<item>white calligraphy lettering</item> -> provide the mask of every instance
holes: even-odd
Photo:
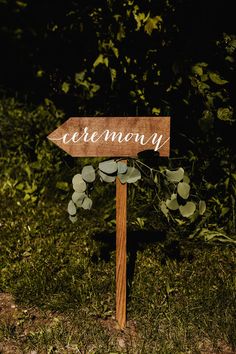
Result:
[[[112,141],[112,142],[116,141],[119,143],[133,141],[142,145],[147,145],[151,140],[151,144],[155,146],[154,151],[158,151],[168,142],[170,138],[168,138],[163,142],[163,134],[159,135],[156,133],[154,133],[150,136],[146,138],[144,134],[130,132],[126,133],[111,131],[107,129],[100,133],[96,131],[90,133],[88,127],[85,127],[81,133],[78,131],[71,133],[71,137],[69,133],[65,133],[62,137],[56,138],[51,138],[51,140],[60,141],[61,139],[64,144],[74,143],[75,144],[81,141],[87,142],[96,143],[102,140],[107,141]]]

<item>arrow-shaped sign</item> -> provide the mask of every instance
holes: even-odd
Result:
[[[72,156],[77,157],[87,156],[94,157],[100,156],[135,157],[140,152],[146,150],[151,150],[158,151],[161,156],[169,156],[170,124],[170,117],[74,117],[69,119],[63,124],[48,136],[49,139]]]

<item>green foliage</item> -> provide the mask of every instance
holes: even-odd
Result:
[[[128,168],[127,164],[121,161],[118,161],[117,164],[118,175],[121,175],[126,173]]]
[[[208,225],[210,230],[214,229],[222,232],[221,227],[224,227],[224,232],[229,235],[235,235],[235,208],[236,186],[234,177],[235,171],[235,156],[230,148],[226,148],[222,143],[222,139],[218,138],[217,142],[211,144],[211,140],[207,143],[208,148],[204,155],[200,156],[189,154],[188,158],[192,160],[193,166],[191,174],[194,178],[194,188],[197,188],[202,191],[201,198],[207,201],[207,208],[208,212],[206,213],[205,226]],[[199,142],[199,151],[203,151],[206,142]],[[199,208],[204,210],[205,206],[200,204]]]
[[[218,74],[214,72],[209,72],[209,79],[214,83],[218,85],[225,85],[225,84],[229,82],[226,80],[221,79],[219,75],[220,74]]]
[[[133,163],[133,166],[128,166],[124,162],[113,159],[100,162],[96,170],[92,165],[84,166],[82,170],[82,174],[76,174],[72,180],[73,187],[75,191],[72,195],[72,200],[69,201],[68,208],[69,218],[74,224],[78,219],[76,213],[78,207],[87,210],[91,209],[93,203],[91,197],[91,192],[95,188],[90,185],[96,181],[96,171],[102,182],[113,183],[118,177],[121,183],[128,183],[137,185],[137,181],[142,179],[141,171],[143,166],[151,174],[148,178],[150,183],[154,184],[154,192],[156,193],[154,200],[158,197],[159,203],[157,213],[160,211],[164,214],[169,223],[173,221],[175,225],[181,225],[186,224],[186,219],[188,219],[188,223],[194,222],[206,212],[206,203],[202,199],[198,203],[198,209],[196,202],[188,199],[190,195],[190,180],[182,167],[175,170],[170,170],[161,168],[155,170],[142,162],[140,159],[129,159],[129,163]],[[144,218],[137,217],[137,223],[142,229],[145,225]],[[169,199],[165,197],[170,194]],[[177,209],[180,215],[176,214]],[[148,174],[145,173],[146,179]],[[195,199],[199,198],[195,195]],[[179,219],[181,216],[183,220]],[[155,171],[155,175],[152,174]]]
[[[177,186],[177,191],[179,196],[184,199],[188,199],[190,191],[190,185],[188,183],[184,182],[179,182]]]
[[[126,172],[124,173],[119,173],[118,176],[119,179],[122,184],[127,183],[134,183],[141,179],[141,174],[139,170],[133,166],[134,167],[128,167]]]
[[[170,187],[169,185],[168,190],[172,192],[169,199],[161,202],[161,209],[166,217],[169,218],[168,210],[173,211],[179,210],[182,217],[187,218],[192,218],[192,222],[198,215],[203,215],[206,209],[206,207],[204,211],[203,205],[207,204],[203,201],[199,201],[199,209],[196,215],[196,203],[192,201],[188,201],[190,194],[190,179],[185,173],[184,169],[182,167],[174,171],[166,170],[166,177],[168,182],[170,182]],[[183,223],[176,217],[177,222]]]
[[[49,100],[45,100],[44,104],[40,105],[36,108],[27,108],[22,104],[13,99],[2,99],[0,102],[0,149],[1,153],[0,158],[1,177],[0,188],[1,193],[6,193],[11,196],[22,199],[26,202],[38,202],[42,196],[49,192],[49,188],[54,182],[54,189],[58,188],[63,191],[68,191],[68,186],[67,182],[59,179],[55,179],[55,174],[61,174],[61,169],[63,157],[62,153],[48,144],[46,138],[49,132],[53,130],[62,120],[64,116],[60,110],[56,110],[55,106]]]
[[[68,205],[68,213],[71,215],[75,215],[76,213],[76,208],[74,202],[71,200]]]
[[[117,162],[114,160],[109,160],[107,161],[106,161],[99,163],[99,170],[103,172],[104,173],[108,174],[112,174],[116,172],[118,168],[117,166]]]
[[[69,201],[68,207],[68,211],[70,219],[73,223],[78,220],[75,216],[76,212],[76,208],[82,208],[86,210],[91,209],[93,203],[90,197],[90,192],[94,188],[90,185],[96,181],[96,171],[101,180],[99,181],[110,183],[115,182],[117,176],[120,179],[121,183],[135,183],[141,178],[141,174],[139,170],[133,166],[134,167],[127,167],[127,165],[121,161],[112,159],[100,162],[97,169],[96,169],[91,165],[84,166],[81,174],[76,174],[72,179],[72,183],[74,191],[72,195],[72,200]]]
[[[199,203],[199,214],[202,215],[205,213],[206,209],[206,205],[205,201],[202,201],[202,199]]]
[[[151,162],[155,164],[155,168],[144,166],[141,160],[129,160],[129,167],[120,160],[97,161],[102,170],[93,168],[91,159],[83,159],[78,163],[86,165],[81,168],[81,173],[74,181],[74,192],[72,196],[72,201],[76,207],[89,210],[92,206],[92,199],[94,204],[104,203],[104,192],[110,200],[104,213],[105,217],[114,222],[111,205],[114,197],[105,186],[99,188],[97,183],[99,179],[105,182],[114,183],[117,174],[122,183],[135,183],[135,190],[131,187],[133,211],[129,211],[131,222],[138,224],[138,220],[144,220],[145,225],[151,225],[156,228],[159,222],[163,228],[168,228],[170,223],[175,228],[181,228],[181,234],[197,235],[201,219],[205,228],[210,228],[216,231],[223,227],[226,234],[233,236],[235,231],[235,194],[236,190],[235,163],[230,151],[221,145],[220,139],[216,150],[214,144],[208,143],[207,157],[201,159],[190,150],[188,158],[192,165],[186,167],[172,168],[163,167],[153,158]],[[14,197],[21,202],[30,202],[39,203],[46,197],[55,196],[57,192],[56,198],[68,198],[70,176],[75,172],[65,163],[66,159],[63,152],[52,146],[46,141],[46,137],[63,118],[63,114],[54,107],[49,101],[35,109],[27,109],[21,104],[12,99],[1,101],[1,147],[2,155],[0,159],[1,167],[1,193]],[[199,151],[204,151],[205,143],[200,141],[198,145]],[[70,219],[74,222],[78,219],[77,215],[71,214]],[[191,183],[185,172],[191,170]],[[163,212],[166,217],[167,225],[163,219]],[[192,202],[196,205],[195,212],[193,205],[187,202]],[[207,211],[205,206],[203,200],[207,201]],[[94,183],[98,186],[93,190]],[[192,229],[188,228],[192,225]]]
[[[191,217],[194,213],[196,209],[196,207],[195,203],[191,202],[187,202],[186,204],[182,205],[179,206],[179,209],[182,216],[187,218]]]
[[[233,112],[231,107],[223,108],[222,107],[217,110],[217,116],[220,120],[225,121],[227,121],[232,122],[233,120]]]
[[[93,167],[93,166],[89,165],[91,166],[84,166],[82,170],[82,177],[84,181],[90,183],[94,182],[96,177],[95,175],[95,171]]]
[[[115,181],[115,176],[110,176],[106,174],[99,170],[98,173],[102,181],[109,183],[111,183]]]
[[[171,182],[176,183],[177,181],[177,183],[181,181],[182,179],[183,181],[184,175],[184,170],[181,166],[178,170],[174,171],[172,171],[166,170],[166,176],[168,181]]]
[[[83,178],[81,174],[77,174],[73,177],[72,181],[73,187],[76,192],[81,193],[85,192],[86,188],[86,183],[83,179]]]
[[[235,209],[234,199],[233,195],[229,195],[225,196],[226,191],[222,194],[225,198],[223,202],[216,198],[212,192],[213,186],[206,180],[200,184],[196,180],[196,171],[199,169],[200,176],[207,176],[206,168],[198,167],[198,161],[193,155],[192,159],[191,178],[184,168],[170,169],[160,164],[156,161],[154,168],[145,163],[145,159],[129,159],[128,165],[119,160],[110,160],[99,162],[97,169],[91,165],[82,168],[86,171],[92,171],[93,177],[90,182],[83,180],[82,174],[77,174],[73,177],[72,182],[75,191],[72,195],[72,203],[70,200],[69,205],[73,206],[73,212],[69,212],[71,221],[76,222],[78,218],[75,212],[77,208],[88,209],[92,208],[92,194],[95,192],[94,183],[98,189],[97,180],[113,184],[117,176],[122,183],[134,184],[134,188],[130,187],[129,202],[130,223],[143,228],[152,226],[153,228],[160,227],[163,229],[172,229],[175,233],[178,229],[183,237],[197,238],[201,238],[205,240],[218,241],[224,240],[233,243],[235,225],[234,221]],[[206,230],[209,224],[209,236],[213,232],[223,234],[223,232],[215,221],[219,218],[224,220],[232,237],[208,237],[199,231],[204,226]],[[232,173],[231,178],[227,178],[224,184],[229,191],[229,183],[231,183],[232,192],[235,194],[235,179]],[[231,211],[224,203],[233,205]],[[169,167],[173,161],[169,158]],[[77,179],[78,186],[73,182]],[[98,178],[93,176],[97,173]],[[227,174],[231,172],[226,169]],[[211,229],[214,225],[214,231]],[[152,163],[156,160],[153,158]],[[215,151],[216,155],[219,153]],[[218,185],[217,183],[214,190]]]
[[[181,180],[181,170],[177,172],[178,164],[167,168],[180,179],[173,183],[174,187],[158,200],[159,189],[165,191],[165,187],[155,181],[161,179],[157,172],[147,176],[141,172],[142,178],[136,191],[131,187],[134,197],[143,202],[159,208],[167,215],[183,212],[184,202],[194,202],[196,206],[194,215],[204,213],[205,226],[213,224],[226,227],[226,232],[235,233],[235,174],[234,140],[229,133],[235,128],[235,69],[236,39],[234,29],[230,30],[231,5],[216,4],[212,15],[212,5],[202,1],[198,3],[198,17],[195,16],[193,1],[157,1],[140,2],[136,0],[122,3],[112,0],[104,0],[95,4],[75,2],[59,2],[56,11],[54,2],[0,1],[2,45],[0,72],[2,79],[1,92],[17,92],[19,97],[25,97],[37,103],[48,97],[68,115],[119,115],[172,115],[172,156],[176,158],[185,157],[189,162],[181,165],[191,178],[191,194],[198,190],[201,200],[207,200],[207,212],[203,213],[204,208],[199,208],[199,200],[190,196],[186,199],[188,192],[178,182],[190,184],[186,179]],[[5,152],[0,166],[5,166],[1,183],[1,191],[31,201],[38,201],[55,187],[65,196],[68,191],[68,179],[75,172],[70,170],[77,164],[57,149],[53,149],[45,140],[45,136],[63,120],[63,116],[48,99],[36,109],[23,109],[14,110],[8,101],[1,116],[1,129],[8,138],[0,140],[0,150]],[[93,172],[83,171],[78,161],[86,187],[86,196],[90,196],[94,176]],[[125,166],[116,165],[122,182],[132,181]],[[99,170],[102,181],[114,182],[115,175]],[[14,130],[14,140],[7,132],[11,132],[14,119],[25,125]],[[179,224],[185,225],[193,218],[180,215]],[[26,144],[22,142],[24,128],[27,136]],[[7,109],[15,112],[9,119],[3,119],[9,115]],[[171,208],[177,208],[177,204],[182,207],[170,212]],[[136,170],[135,179],[139,176]]]
[[[228,80],[222,79],[219,73],[210,70],[208,63],[202,62],[195,64],[192,68],[192,74],[194,75],[189,75],[191,85],[191,89],[194,94],[199,98],[199,102],[202,112],[199,112],[200,116],[199,125],[203,132],[208,133],[208,134],[212,132],[214,126],[214,122],[217,118],[222,121],[228,122],[229,124],[235,123],[234,112],[233,108],[231,104],[228,87],[224,88],[226,84],[230,84]],[[188,105],[192,103],[186,100],[186,102]]]

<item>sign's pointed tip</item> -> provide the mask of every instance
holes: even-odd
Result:
[[[51,132],[47,137],[48,140],[52,141],[53,132]]]

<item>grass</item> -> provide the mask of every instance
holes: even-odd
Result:
[[[139,242],[132,238],[129,256],[129,270],[128,327],[123,331],[118,330],[115,320],[115,263],[114,234],[108,232],[108,225],[103,219],[102,212],[98,208],[89,213],[81,213],[78,224],[72,224],[67,220],[66,201],[55,203],[43,201],[37,205],[24,203],[2,196],[0,203],[1,212],[0,225],[1,269],[0,296],[0,353],[28,353],[33,350],[39,353],[164,353],[233,353],[236,346],[236,325],[234,316],[236,307],[235,247],[230,245],[210,244],[185,241],[173,242],[166,240],[160,241],[158,233],[152,236],[152,241],[147,244],[139,238]]]

